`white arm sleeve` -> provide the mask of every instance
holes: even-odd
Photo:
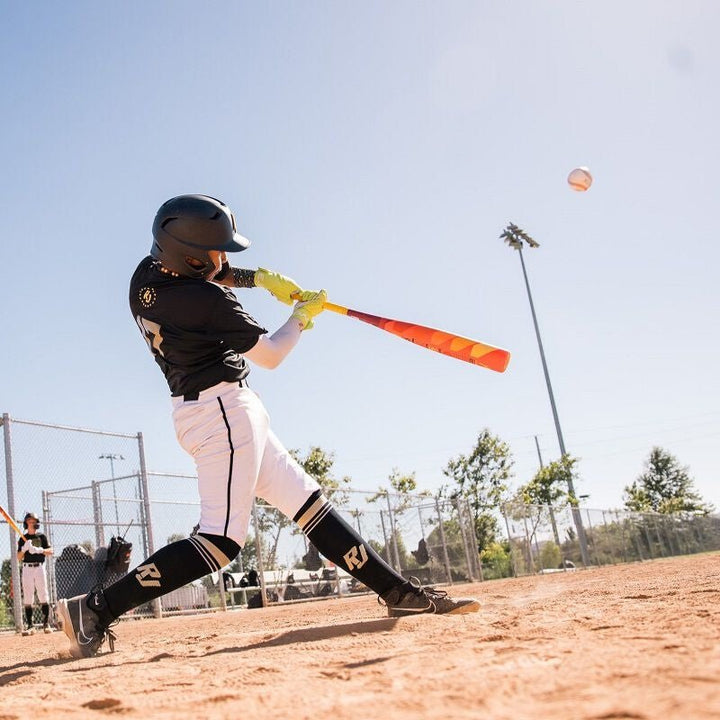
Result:
[[[268,369],[274,369],[281,363],[298,342],[302,331],[302,326],[298,320],[292,317],[271,336],[262,335],[258,339],[256,345],[244,354],[247,359],[258,366]]]

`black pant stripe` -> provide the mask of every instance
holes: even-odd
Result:
[[[224,422],[227,429],[229,446],[230,451],[227,484],[226,517],[223,535],[227,535],[230,514],[231,502],[231,494],[232,478],[234,455],[234,449],[230,425],[228,421],[224,406],[220,397],[217,398],[222,413]]]

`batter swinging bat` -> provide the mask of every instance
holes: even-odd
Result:
[[[416,324],[386,318],[369,314],[326,301],[324,308],[336,313],[349,316],[377,327],[426,348],[448,356],[502,373],[506,370],[511,356],[509,351],[444,331]]]
[[[11,527],[12,527],[23,540],[23,541],[27,542],[27,539],[22,532],[18,526],[15,522],[2,506],[0,504],[0,513]]]

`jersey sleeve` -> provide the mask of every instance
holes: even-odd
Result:
[[[244,310],[230,290],[218,297],[209,320],[209,329],[226,343],[230,347],[240,353],[246,352],[256,345],[259,336],[267,333],[266,329],[262,326]]]

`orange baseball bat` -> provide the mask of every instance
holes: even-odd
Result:
[[[333,312],[355,318],[416,344],[439,353],[502,373],[508,366],[512,354],[507,350],[441,330],[421,325],[391,319],[366,313],[329,302],[325,302],[324,308]]]
[[[23,541],[27,542],[27,539],[22,532],[18,526],[12,518],[0,504],[0,514],[4,517],[7,522],[17,533],[23,540]]]

